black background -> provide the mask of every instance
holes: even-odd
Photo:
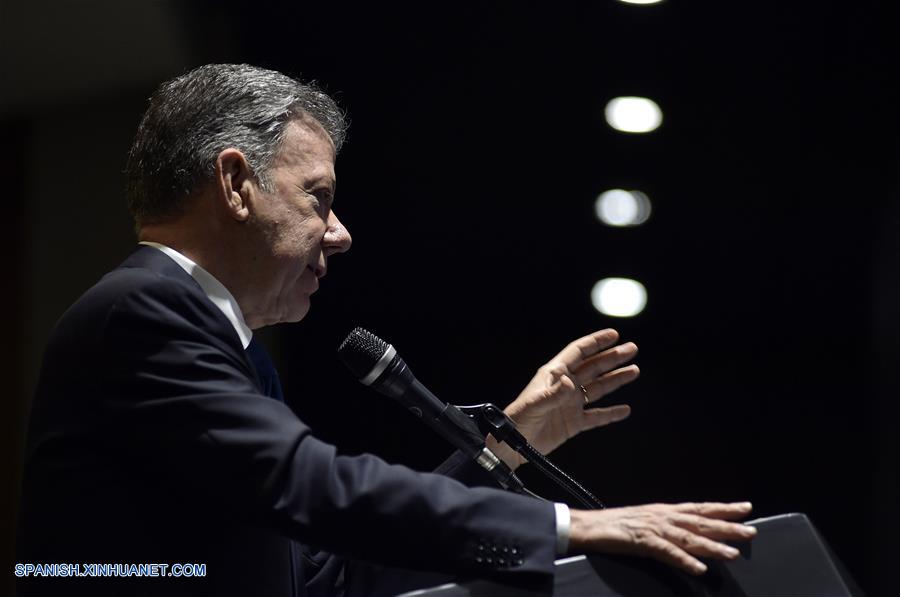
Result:
[[[353,124],[337,165],[338,191],[334,208],[354,236],[351,252],[334,257],[307,320],[262,334],[279,361],[285,391],[299,416],[348,453],[367,451],[426,470],[440,462],[448,450],[408,415],[355,383],[336,360],[335,349],[352,326],[364,325],[394,344],[416,373],[438,396],[455,403],[510,402],[539,366],[571,340],[598,328],[613,327],[640,346],[641,379],[609,399],[633,405],[631,419],[570,441],[553,458],[612,506],[657,501],[751,499],[759,516],[802,510],[810,516],[870,595],[891,595],[888,565],[897,554],[897,365],[900,299],[897,182],[900,58],[898,8],[892,2],[746,3],[667,1],[657,6],[632,6],[610,0],[578,3],[441,3],[352,5],[260,2],[170,3],[188,52],[182,68],[212,61],[245,61],[318,81],[348,110]],[[648,288],[648,308],[634,319],[609,319],[595,312],[588,296],[594,282],[609,275],[636,278]],[[646,225],[629,229],[606,228],[592,215],[595,195],[614,186],[647,192],[654,210]],[[664,125],[648,136],[616,133],[604,122],[603,105],[617,95],[646,95],[663,107]],[[78,222],[82,234],[115,237],[96,264],[96,275],[118,262],[129,247],[122,195],[95,197],[109,206],[115,231]],[[177,68],[151,81],[123,84],[121,98],[103,99],[136,127],[146,97],[158,83],[185,70]],[[34,112],[19,108],[3,115],[3,132],[21,144],[33,143]],[[96,276],[71,281],[59,294],[60,310],[93,282]],[[22,415],[13,409],[13,486]],[[20,329],[23,335],[46,337],[51,319]],[[5,241],[13,251],[39,251],[25,239],[12,235]],[[14,373],[21,402],[30,394],[29,381]],[[71,27],[104,27],[101,9],[93,17]],[[30,196],[27,175],[9,198]],[[532,487],[559,498],[536,477],[524,474]],[[21,53],[6,67],[28,69],[29,56]],[[20,155],[6,147],[7,176]],[[128,137],[112,149],[124,156]],[[60,61],[59,69],[90,68]],[[14,265],[12,277],[30,275]]]

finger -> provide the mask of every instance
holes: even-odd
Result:
[[[740,552],[736,549],[723,543],[717,542],[674,525],[665,525],[660,530],[663,538],[675,544],[688,553],[703,557],[732,560],[738,556]]]
[[[626,405],[617,405],[612,407],[588,409],[584,411],[584,418],[585,422],[583,430],[587,430],[617,422],[623,420],[629,416],[631,412],[630,406]]]
[[[565,367],[568,371],[572,371],[586,359],[614,345],[619,338],[618,331],[611,329],[605,329],[593,333],[573,341],[551,360],[551,363],[558,363]]]
[[[684,503],[675,505],[674,509],[679,512],[726,520],[735,520],[744,518],[752,512],[752,504],[748,502],[728,503],[707,502],[703,503]]]
[[[707,566],[677,545],[667,540],[655,535],[648,535],[644,541],[642,547],[646,549],[638,552],[641,555],[651,557],[695,575],[703,574],[707,570]]]
[[[582,364],[577,366],[573,373],[575,378],[579,384],[585,385],[600,376],[633,359],[638,352],[638,346],[632,342],[628,342],[617,346],[613,347],[606,350],[585,360]]]
[[[626,384],[632,382],[638,378],[640,374],[640,368],[636,365],[631,365],[608,373],[596,381],[584,385],[587,394],[588,402],[593,402],[616,390]]]
[[[673,524],[697,534],[716,540],[731,540],[738,541],[750,539],[756,535],[756,529],[751,526],[690,514],[677,514],[671,518]]]

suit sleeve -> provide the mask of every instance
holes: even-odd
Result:
[[[334,447],[317,439],[286,405],[260,395],[238,341],[230,336],[214,306],[179,285],[148,284],[134,288],[115,302],[104,324],[101,344],[110,365],[100,397],[115,423],[123,450],[144,458],[136,466],[163,467],[195,490],[216,496],[232,513],[285,535],[347,557],[407,568],[494,578],[511,582],[546,578],[552,573],[556,538],[553,504],[488,488],[470,488],[442,475],[416,472],[369,455],[339,456]]]

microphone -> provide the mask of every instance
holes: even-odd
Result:
[[[394,347],[365,329],[357,327],[344,339],[338,350],[339,357],[352,374],[362,383],[397,401],[457,448],[487,471],[506,489],[522,493],[525,487],[509,467],[485,446],[485,438],[473,421],[456,407],[440,400],[417,380],[405,362],[398,355]]]

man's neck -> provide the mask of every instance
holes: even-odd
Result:
[[[171,248],[195,263],[211,275],[228,290],[246,315],[248,303],[246,292],[240,281],[244,279],[239,270],[241,263],[240,256],[229,255],[230,248],[237,244],[220,237],[216,242],[207,242],[208,234],[204,234],[199,227],[192,223],[171,222],[171,223],[141,226],[138,236],[139,242],[152,242]]]
[[[143,240],[139,243],[153,247],[161,251],[174,261],[199,284],[210,301],[218,307],[233,326],[244,348],[248,346],[252,337],[252,332],[245,320],[241,309],[237,301],[225,285],[203,267],[187,256],[173,248],[154,241]]]
[[[197,209],[190,210],[174,219],[159,223],[142,225],[138,233],[139,241],[155,242],[170,247],[193,261],[213,276],[227,288],[239,305],[247,324],[254,330],[269,324],[263,317],[267,313],[266,306],[271,303],[271,297],[260,292],[269,286],[260,276],[264,274],[253,260],[254,239],[242,235],[248,234],[247,227],[234,227],[216,222],[215,214],[203,213]],[[203,205],[202,198],[194,206]]]

